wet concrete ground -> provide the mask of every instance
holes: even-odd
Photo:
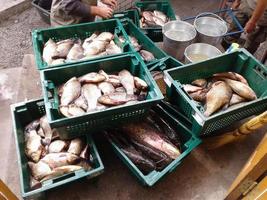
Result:
[[[240,141],[209,152],[204,146],[199,146],[179,165],[175,171],[169,174],[161,181],[152,188],[143,187],[114,153],[109,145],[103,137],[96,137],[97,146],[105,166],[105,172],[95,181],[81,180],[53,190],[47,193],[46,199],[64,199],[68,200],[85,199],[117,199],[121,200],[128,199],[132,200],[135,199],[171,199],[218,200],[223,199],[232,182],[264,134],[265,129]],[[32,52],[30,38],[30,31],[35,27],[46,27],[47,25],[43,23],[35,10],[31,9],[0,25],[2,37],[8,42],[0,48],[0,67],[9,69],[1,70],[0,81],[0,114],[1,118],[0,123],[1,130],[0,149],[0,158],[1,162],[0,177],[14,192],[21,199],[20,190],[18,168],[16,151],[12,128],[9,104],[40,97],[41,93],[39,75],[33,64],[31,56],[27,56],[22,63],[23,54]],[[177,14],[183,17],[194,15],[199,11],[207,11],[217,9],[218,2],[212,0],[204,1],[192,0],[194,1],[172,1]],[[25,41],[25,48],[21,48],[20,41]],[[17,29],[17,34],[12,32]],[[15,20],[20,20],[16,23],[15,24]],[[1,37],[1,46],[3,40]]]

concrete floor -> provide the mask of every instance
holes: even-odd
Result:
[[[190,199],[197,200],[218,200],[223,199],[232,182],[255,148],[266,131],[264,128],[256,134],[248,136],[243,140],[212,151],[209,151],[202,145],[195,149],[181,164],[177,169],[166,177],[152,188],[143,187],[113,152],[108,143],[100,136],[95,137],[99,151],[105,167],[105,173],[101,175],[97,181],[93,181],[81,180],[47,192],[47,198],[52,200],[61,199],[72,200],[81,199],[117,199],[121,200],[128,199],[179,199],[186,200]],[[2,69],[0,75],[0,125],[1,129],[0,150],[0,158],[1,162],[0,177],[14,192],[20,198],[20,190],[18,168],[16,151],[12,128],[9,104],[22,101],[28,99],[37,98],[41,96],[39,77],[38,71],[35,68],[30,55],[27,55],[22,62],[22,65],[15,68]],[[194,15],[200,11],[215,10],[218,2],[211,0],[205,1],[205,5],[200,1],[196,0],[188,1],[171,1],[176,13],[182,17]],[[36,16],[38,20],[37,12],[33,12]]]

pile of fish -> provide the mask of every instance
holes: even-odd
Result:
[[[66,117],[80,116],[85,114],[88,112],[104,110],[110,107],[125,104],[133,104],[139,101],[145,100],[147,95],[148,87],[147,83],[143,80],[139,78],[134,76],[128,71],[124,69],[117,74],[108,75],[105,71],[101,70],[98,73],[94,72],[89,73],[77,78],[75,76],[69,80],[63,85],[58,88],[58,93],[60,97],[60,105],[59,109],[62,114]]]
[[[133,36],[129,35],[128,38],[129,36],[130,41],[133,46],[135,50],[135,51],[139,52],[144,61],[147,62],[153,61],[155,59],[154,55],[150,52],[146,50],[142,49],[142,45],[140,45],[137,39]],[[124,43],[125,42],[125,38],[122,36],[120,36],[119,39],[122,42],[120,43]]]
[[[122,53],[122,49],[114,43],[114,35],[109,32],[104,32],[100,33],[94,32],[90,37],[86,38],[83,42],[79,39],[67,39],[56,42],[51,38],[45,43],[42,56],[44,61],[49,65],[53,65],[62,64],[66,62],[79,61],[77,60],[88,59],[100,56],[110,55]]]
[[[90,148],[89,146],[84,138],[77,138],[70,140],[60,140],[58,133],[55,129],[51,129],[48,123],[46,115],[39,119],[35,120],[26,126],[24,131],[25,143],[25,154],[29,160],[28,165],[30,169],[31,173],[30,182],[30,188],[35,189],[41,187],[41,183],[46,180],[52,179],[59,176],[78,170],[83,169],[88,170],[92,169],[93,163],[93,158],[90,152]]]
[[[167,16],[162,12],[158,10],[153,10],[155,11],[143,11],[141,14],[142,16],[140,20],[140,26],[141,28],[154,27],[159,27],[165,26],[163,25],[169,21],[169,20]]]
[[[120,128],[107,131],[107,135],[138,168],[146,175],[147,174],[154,170],[161,171],[181,154],[181,142],[178,134],[165,120],[152,110],[151,109],[149,115],[144,121],[138,122],[134,122],[127,124],[122,125]]]
[[[208,117],[221,109],[224,110],[235,105],[241,106],[239,104],[246,102],[251,101],[256,99],[257,97],[254,91],[250,87],[246,79],[241,75],[237,73],[233,72],[225,72],[221,73],[213,74],[213,76],[206,79],[199,79],[195,80],[190,84],[184,84],[183,87],[186,92],[190,95],[192,99],[205,105],[205,110],[204,115]]]

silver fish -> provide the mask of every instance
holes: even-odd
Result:
[[[45,138],[45,134],[42,128],[40,127],[37,132],[37,134],[43,138]]]
[[[137,96],[136,95],[132,95],[125,93],[119,92],[115,92],[107,95],[102,95],[102,96],[98,98],[98,102],[105,105],[112,106],[121,105],[126,103],[127,102],[137,100]]]
[[[213,74],[213,77],[222,78],[226,78],[234,80],[239,81],[247,85],[248,85],[248,83],[246,79],[241,75],[237,73],[233,72],[221,72],[223,73],[219,73]]]
[[[143,16],[145,20],[152,21],[153,21],[153,16],[154,16],[152,12],[150,11],[144,11],[142,12],[142,16]]]
[[[49,145],[52,139],[52,130],[48,122],[47,116],[46,115],[41,118],[40,119],[40,127],[43,129],[45,137],[45,145]]]
[[[51,169],[53,169],[59,167],[73,164],[78,162],[80,159],[79,157],[73,154],[66,152],[62,152],[58,153],[52,153],[48,154],[39,161],[46,163],[47,164],[48,164]]]
[[[133,46],[135,50],[136,51],[140,51],[142,47],[139,43],[137,39],[135,37],[131,36],[129,36],[130,41]]]
[[[154,12],[153,12],[155,16],[159,18],[165,23],[169,20],[168,19],[166,15],[162,12],[158,10],[154,10]]]
[[[93,33],[90,37],[85,39],[82,46],[84,48],[82,49],[86,49],[89,47],[87,47],[92,41],[93,43],[93,40],[97,38],[98,35],[95,33]]]
[[[57,153],[61,152],[67,147],[68,143],[66,141],[60,140],[56,140],[54,141],[49,145],[48,152],[51,153]]]
[[[221,81],[214,82],[211,88],[207,94],[206,99],[206,109],[204,113],[204,115],[208,117],[209,116],[224,106],[229,103],[230,100],[232,95],[232,91],[231,89],[225,82]]]
[[[40,119],[36,119],[38,120],[35,120],[28,124],[25,128],[25,132],[28,132],[32,130],[37,130],[38,128],[39,126],[40,128]]]
[[[37,180],[40,180],[51,172],[51,169],[48,164],[45,163],[41,161],[37,162],[39,163],[28,162],[28,165],[31,171],[32,176]]]
[[[111,83],[107,82],[102,82],[98,84],[98,88],[101,90],[104,95],[112,93],[116,90],[115,89]]]
[[[74,102],[75,105],[81,108],[86,111],[88,107],[87,102],[84,96],[83,95],[82,93],[80,96],[80,97],[77,98]]]
[[[68,112],[69,108],[68,106],[60,106],[59,109],[60,113],[66,117],[68,117],[69,118],[73,116]]]
[[[121,83],[126,90],[126,93],[130,95],[134,94],[134,90],[135,86],[134,83],[134,79],[132,75],[129,71],[124,69],[125,70],[120,71],[119,74],[119,78]]]
[[[104,41],[110,42],[114,37],[114,35],[112,33],[108,32],[103,32],[99,34],[97,38],[95,38],[95,40]]]
[[[253,100],[257,98],[256,94],[255,93],[249,86],[244,83],[237,81],[225,78],[222,79],[232,88],[232,90],[240,96],[248,100]]]
[[[79,156],[83,149],[84,145],[83,140],[80,138],[76,138],[72,140],[71,140],[68,151],[67,152],[74,154]]]
[[[160,26],[164,26],[165,22],[160,18],[155,16],[154,15],[153,20],[156,24]]]
[[[76,77],[73,77],[64,84],[61,99],[61,106],[66,106],[73,102],[74,100],[80,96],[81,90],[81,85],[79,81]]]
[[[144,60],[144,61],[149,62],[155,59],[154,55],[150,52],[145,50],[141,50],[140,53],[140,54]]]
[[[134,77],[134,79],[135,87],[140,90],[146,90],[148,87],[147,83],[143,80],[138,77]]]
[[[246,101],[246,99],[236,94],[233,94],[229,103],[229,107],[230,106]]]
[[[183,86],[184,90],[188,93],[196,92],[197,91],[202,90],[202,87],[195,86],[190,84],[183,84]]]
[[[103,75],[99,74],[95,72],[91,72],[91,73],[86,74],[80,77],[79,78],[78,80],[82,83],[98,83],[103,81],[107,78]]]
[[[72,116],[80,116],[85,114],[86,112],[81,108],[74,104],[70,104],[68,107],[68,113]]]
[[[77,165],[77,166],[81,166],[84,170],[88,171],[92,169],[92,167],[89,162],[85,160],[81,160]]]
[[[90,146],[87,144],[81,152],[80,155],[80,157],[84,159],[85,160],[89,160],[90,154]]]
[[[105,78],[105,80],[108,80],[109,78],[108,74],[103,70],[99,70],[98,74],[103,75]]]
[[[37,133],[35,130],[30,130],[32,131],[28,132],[26,137],[25,138],[25,153],[27,156],[29,158],[35,162],[38,162],[41,157],[42,152],[43,148],[42,144],[41,143],[41,138]]]
[[[82,59],[84,56],[84,51],[81,45],[82,44],[79,44],[75,43],[70,50],[67,56],[67,60],[74,61]]]
[[[110,55],[119,54],[123,52],[122,49],[118,46],[112,41],[111,40],[110,44],[107,45],[106,50],[107,55]]]
[[[96,55],[104,51],[105,51],[106,47],[109,43],[110,42],[99,40],[94,40],[94,41],[88,44],[84,50],[84,55],[89,57],[92,56]]]
[[[124,87],[117,87],[115,90],[115,92],[121,92],[126,93],[126,91]]]
[[[55,65],[64,64],[65,63],[65,59],[61,58],[53,60],[52,59],[51,65]]]
[[[86,84],[84,85],[83,85],[82,89],[82,93],[85,98],[87,101],[87,103],[88,107],[87,112],[96,110],[97,106],[97,101],[98,103],[97,99],[101,96],[101,90],[94,84]]]
[[[207,83],[207,80],[205,79],[198,79],[194,80],[191,84],[195,86],[202,87],[202,88],[206,87]]]
[[[32,176],[30,176],[30,188],[33,190],[40,188],[42,186],[41,183]]]
[[[53,59],[62,58],[66,58],[68,54],[74,43],[75,42],[71,39],[65,39],[67,40],[63,40],[56,43],[57,47],[57,53],[58,51],[57,56],[56,54],[53,58],[52,56]]]
[[[77,165],[69,165],[67,166],[61,166],[54,169],[41,180],[41,182],[43,182],[47,180],[55,178],[63,175],[66,174],[82,169],[82,167]]]
[[[57,46],[55,42],[51,39],[50,39],[45,43],[43,51],[43,55],[42,56],[44,61],[49,65],[51,65],[51,64],[53,60],[52,58],[59,53],[57,51]]]

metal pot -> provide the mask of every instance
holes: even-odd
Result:
[[[193,42],[197,34],[196,30],[195,30],[194,26],[186,22],[178,20],[174,21],[171,21],[165,24],[162,29],[163,35],[163,49],[170,55],[178,59],[179,60],[183,60],[183,57],[185,48]]]
[[[209,59],[222,54],[222,53],[220,50],[213,46],[208,44],[202,43],[196,43],[189,45],[185,50],[184,54],[185,58],[185,63],[190,63],[197,62]]]
[[[216,45],[220,43],[222,38],[227,32],[228,30],[226,22],[219,16],[213,13],[208,12],[204,12],[196,16],[195,20],[194,21],[194,26],[198,33],[197,40],[198,42],[203,43],[207,43],[212,45]],[[212,16],[207,16],[207,15],[211,15]]]

